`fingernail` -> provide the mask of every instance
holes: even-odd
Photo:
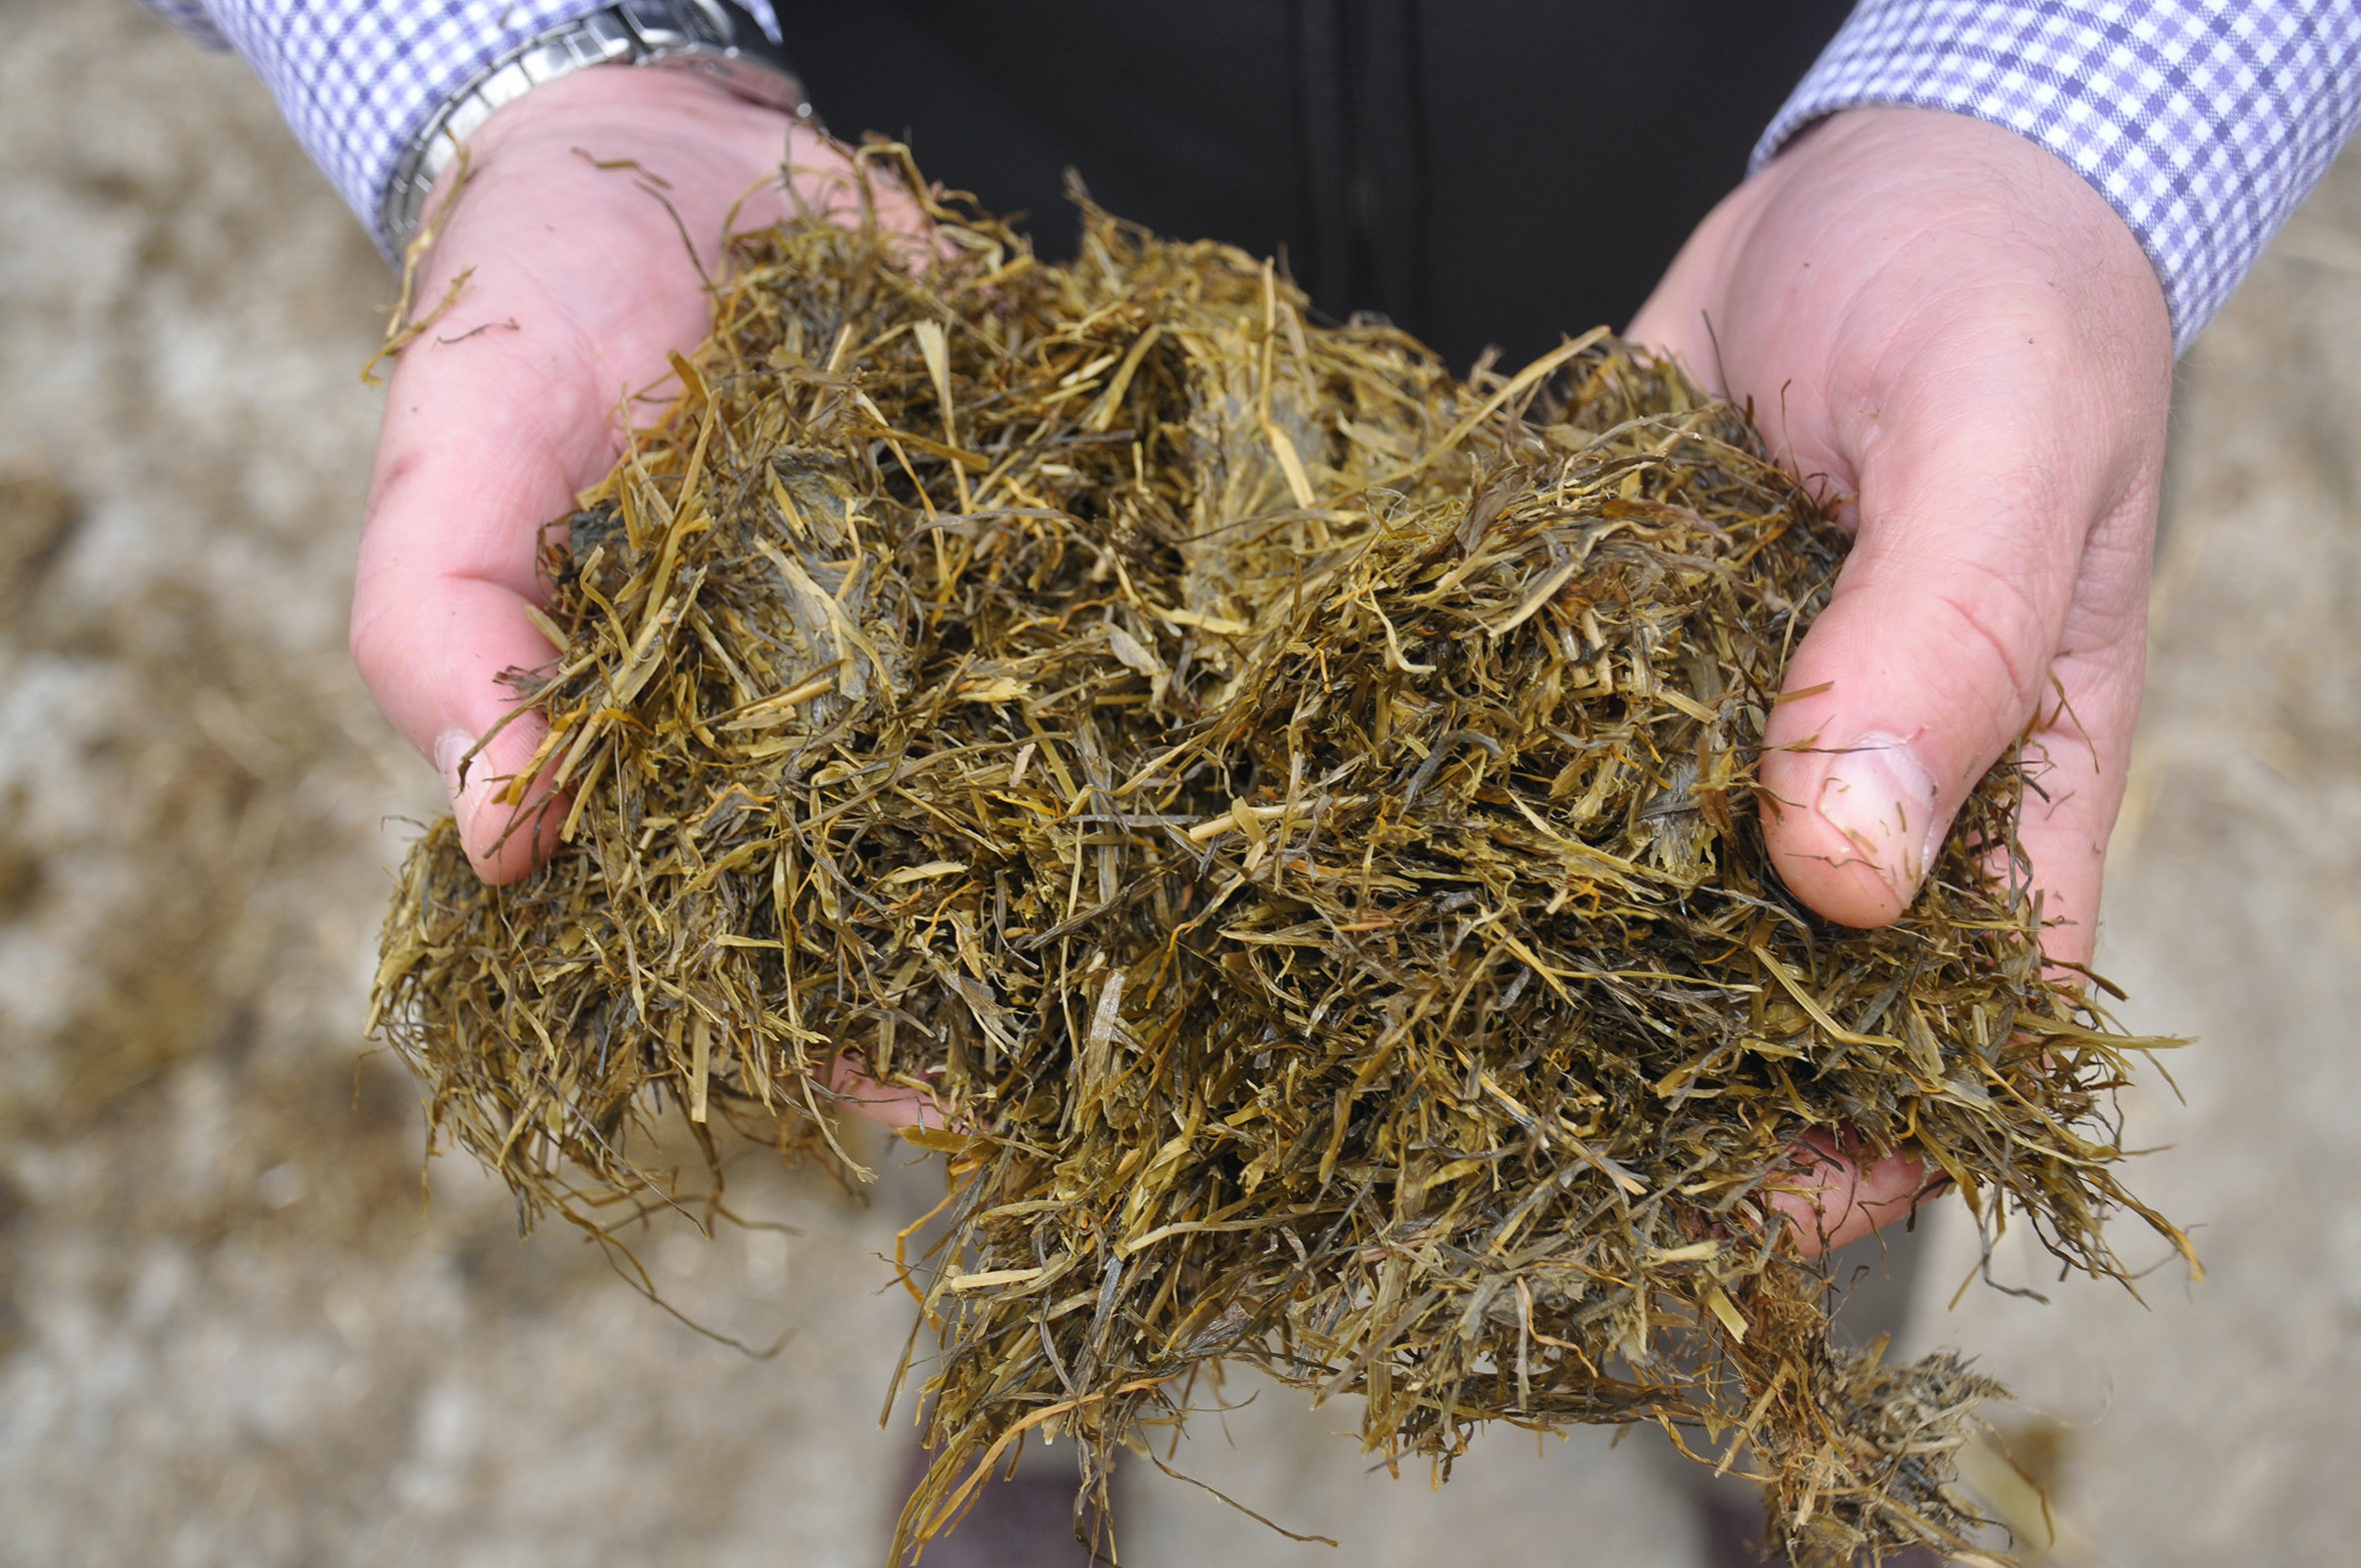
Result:
[[[480,765],[467,765],[463,762],[475,744],[474,738],[462,730],[455,729],[444,732],[435,743],[433,760],[445,783],[455,818],[464,839],[471,825],[476,801],[462,773],[480,777]]]
[[[1937,815],[1936,784],[1905,742],[1893,736],[1872,733],[1857,738],[1851,746],[1831,757],[1817,803],[1818,814],[1850,842],[1904,904],[1913,896],[1932,859],[1943,825]]]

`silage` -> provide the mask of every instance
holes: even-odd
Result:
[[[1731,408],[1597,332],[1512,375],[1460,380],[1389,326],[1317,326],[1271,267],[1223,246],[1170,244],[1094,213],[1073,266],[1040,264],[998,223],[934,203],[932,245],[818,220],[743,237],[679,399],[552,542],[550,616],[565,651],[522,687],[551,728],[532,772],[558,784],[565,840],[546,868],[505,890],[480,885],[444,822],[412,852],[384,939],[379,1025],[426,1083],[437,1123],[506,1176],[528,1216],[554,1208],[602,1233],[686,1191],[634,1157],[664,1113],[835,1161],[833,1064],[926,1099],[952,1173],[948,1240],[911,1278],[942,1345],[924,1408],[936,1461],[910,1503],[896,1551],[951,1524],[983,1478],[1035,1436],[1076,1435],[1093,1492],[1126,1446],[1146,1457],[1228,1360],[1323,1397],[1358,1395],[1370,1451],[1449,1464],[1478,1425],[1656,1421],[1704,1458],[1752,1454],[1778,1539],[1807,1562],[1927,1543],[1968,1552],[1973,1521],[1947,1459],[1991,1384],[1948,1357],[1900,1368],[1830,1346],[1823,1279],[1764,1203],[1810,1127],[1920,1152],[1995,1226],[2013,1212],[2071,1266],[2120,1275],[2099,1225],[2125,1194],[2108,1109],[2136,1042],[2043,971],[2014,818],[2039,770],[2010,762],[1984,781],[1906,917],[1875,933],[1830,926],[1786,894],[1764,861],[1754,762],[1786,656],[1827,597],[1846,539]]]

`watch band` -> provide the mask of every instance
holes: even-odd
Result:
[[[380,221],[388,243],[397,255],[405,250],[421,225],[432,186],[463,144],[491,115],[536,87],[585,68],[611,63],[700,71],[737,96],[809,121],[814,113],[784,53],[745,10],[727,0],[622,0],[549,30],[504,53],[467,80],[419,130],[397,160],[380,204]]]

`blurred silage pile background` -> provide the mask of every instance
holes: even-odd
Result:
[[[563,1226],[519,1243],[509,1201],[462,1156],[420,1167],[424,1122],[404,1074],[359,1039],[387,867],[440,798],[430,774],[379,721],[343,654],[343,612],[378,403],[356,383],[393,285],[238,63],[200,54],[126,0],[0,0],[0,1564],[878,1564],[908,1461],[907,1422],[875,1423],[910,1307],[877,1257],[930,1197],[930,1171],[895,1167],[869,1203],[752,1158],[735,1175],[745,1208],[802,1233],[657,1231],[641,1250],[670,1302],[780,1356],[759,1364],[696,1335],[631,1292]],[[1995,1274],[2049,1294],[2046,1307],[1974,1284],[1946,1311],[1976,1252],[1955,1210],[1933,1218],[1904,1352],[1961,1343],[2023,1396],[1999,1416],[2014,1453],[2050,1487],[2057,1537],[2024,1543],[2049,1563],[2311,1565],[2352,1559],[2361,1509],[2361,156],[2347,156],[2185,365],[2142,746],[2115,856],[2101,966],[2131,992],[2127,1023],[2204,1037],[2170,1064],[2187,1104],[2156,1082],[2127,1101],[2142,1193],[2194,1230],[2212,1277],[2191,1289],[2168,1263],[2143,1282],[2147,1302],[2069,1280],[2011,1236]],[[1289,1543],[1187,1488],[1131,1476],[1123,1551],[1139,1564],[1510,1561],[1682,1568],[1707,1561],[1684,1485],[1652,1435],[1486,1440],[1444,1491],[1364,1473],[1342,1410],[1304,1412],[1269,1394],[1184,1444],[1180,1463],[1294,1528],[1339,1536],[1343,1552]]]

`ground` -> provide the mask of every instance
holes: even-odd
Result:
[[[508,1199],[461,1155],[424,1161],[425,1120],[399,1067],[365,1051],[364,1002],[390,865],[438,799],[431,775],[377,719],[342,653],[342,615],[377,406],[358,380],[393,290],[387,274],[236,61],[200,54],[125,0],[0,0],[0,1564],[878,1564],[909,1461],[908,1407],[877,1425],[909,1307],[880,1258],[937,1178],[893,1163],[866,1197],[748,1161],[734,1175],[745,1206],[797,1231],[652,1232],[640,1247],[667,1302],[705,1326],[779,1353],[757,1362],[653,1307],[561,1227],[521,1240]],[[2141,1192],[2193,1230],[2209,1272],[2198,1285],[2134,1228],[2142,1294],[2055,1280],[2014,1231],[1996,1249],[1994,1277],[2044,1289],[2046,1306],[1973,1283],[1948,1307],[1979,1251],[1956,1206],[1932,1218],[1905,1346],[1960,1345],[2020,1390],[2000,1440],[2048,1485],[2055,1535],[1994,1461],[1981,1462],[1997,1501],[2057,1563],[2304,1565],[2344,1559],[2360,1529],[2361,1288],[2361,1073],[2349,1047],[2361,996],[2361,159],[2344,162],[2184,365],[2147,712],[2108,901],[2101,966],[2128,990],[2127,1023],[2200,1038],[2130,1100]],[[1365,1471],[1339,1410],[1268,1390],[1182,1447],[1180,1463],[1292,1529],[1338,1536],[1345,1551],[1291,1544],[1189,1487],[1127,1476],[1125,1559],[1145,1564],[1541,1560],[1677,1568],[1705,1561],[1693,1497],[1651,1433],[1486,1440],[1445,1488]]]

